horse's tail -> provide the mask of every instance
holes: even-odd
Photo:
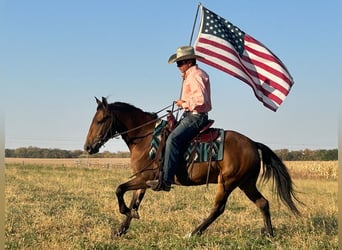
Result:
[[[292,180],[286,167],[279,157],[268,147],[262,143],[256,142],[257,148],[261,150],[262,155],[263,169],[263,173],[261,177],[262,181],[268,181],[273,176],[273,187],[281,201],[296,215],[300,215],[299,211],[294,203],[294,199],[295,200],[300,203],[301,203],[297,198],[294,191],[293,186]]]

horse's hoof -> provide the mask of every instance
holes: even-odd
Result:
[[[132,218],[136,219],[140,219],[140,215],[139,215],[137,210],[133,209],[131,210],[131,214],[130,214]]]
[[[273,237],[274,236],[273,231],[273,229],[270,233],[266,228],[262,228],[261,230],[261,234],[268,237]]]
[[[125,233],[126,232],[122,232],[121,230],[115,233],[113,231],[112,237],[113,239],[118,238],[124,235]]]
[[[117,231],[112,230],[112,239],[114,239],[122,236],[128,231],[124,228],[121,228]]]
[[[189,233],[185,235],[184,238],[185,239],[191,238],[193,236],[192,233]]]

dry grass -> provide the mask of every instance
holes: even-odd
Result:
[[[57,166],[78,167],[82,167],[101,168],[122,167],[129,167],[130,158],[81,158],[53,159],[45,158],[47,159],[33,158],[5,158],[5,162],[6,164],[35,165],[46,165]]]
[[[338,161],[287,161],[289,162],[285,162],[285,163],[289,170],[293,178],[312,179],[316,179],[337,180],[338,178]]]
[[[287,163],[292,173],[297,173],[294,180],[300,199],[307,205],[299,207],[303,216],[297,219],[281,204],[272,193],[270,184],[260,187],[261,192],[269,199],[275,233],[275,237],[269,238],[261,235],[262,219],[259,212],[240,190],[235,190],[229,199],[225,213],[214,222],[202,236],[189,239],[183,237],[193,230],[209,212],[213,203],[216,185],[211,185],[208,190],[205,186],[195,187],[176,187],[169,193],[147,192],[140,209],[141,220],[133,220],[130,230],[121,238],[111,239],[111,231],[118,228],[124,216],[119,213],[114,189],[121,183],[127,181],[131,173],[128,168],[104,167],[97,168],[68,166],[61,164],[32,164],[10,163],[6,161],[5,173],[6,177],[6,223],[5,232],[7,249],[173,249],[337,249],[337,181],[321,173],[325,165],[328,169],[331,163],[321,162],[316,165],[321,167],[311,168],[315,163]],[[332,176],[337,176],[337,162],[334,163]],[[305,167],[310,170],[310,174],[306,173]],[[126,195],[127,201],[131,195]],[[321,174],[315,173],[314,168]],[[310,175],[316,177],[311,180]]]

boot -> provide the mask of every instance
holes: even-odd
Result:
[[[154,180],[148,180],[146,183],[147,186],[151,187],[152,190],[157,191],[164,191],[169,192],[171,189],[171,184],[164,181]]]

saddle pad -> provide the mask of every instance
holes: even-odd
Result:
[[[152,139],[149,154],[149,158],[153,160],[154,158],[155,160],[156,154],[157,152],[162,138],[161,137],[161,133],[163,129],[167,124],[167,121],[161,119],[156,122],[155,128]]]
[[[220,131],[219,132],[217,138],[211,142],[203,142],[197,143],[192,141],[191,143],[184,154],[184,158],[186,161],[201,162],[208,162],[209,160],[214,161],[218,161],[223,159],[224,130],[222,129],[215,129]],[[209,159],[210,157],[210,149],[211,151],[211,159]]]
[[[184,160],[187,161],[201,162],[205,162],[209,161],[210,153],[211,148],[211,160],[216,161],[223,159],[223,151],[224,133],[224,129],[219,129],[218,137],[212,142],[204,142],[206,143],[201,142],[199,143],[191,142],[184,154]],[[162,129],[166,126],[167,122],[164,120],[158,120],[155,126],[155,130],[154,131],[150,149],[149,154],[149,159],[155,159],[160,143],[161,139],[161,135]]]

